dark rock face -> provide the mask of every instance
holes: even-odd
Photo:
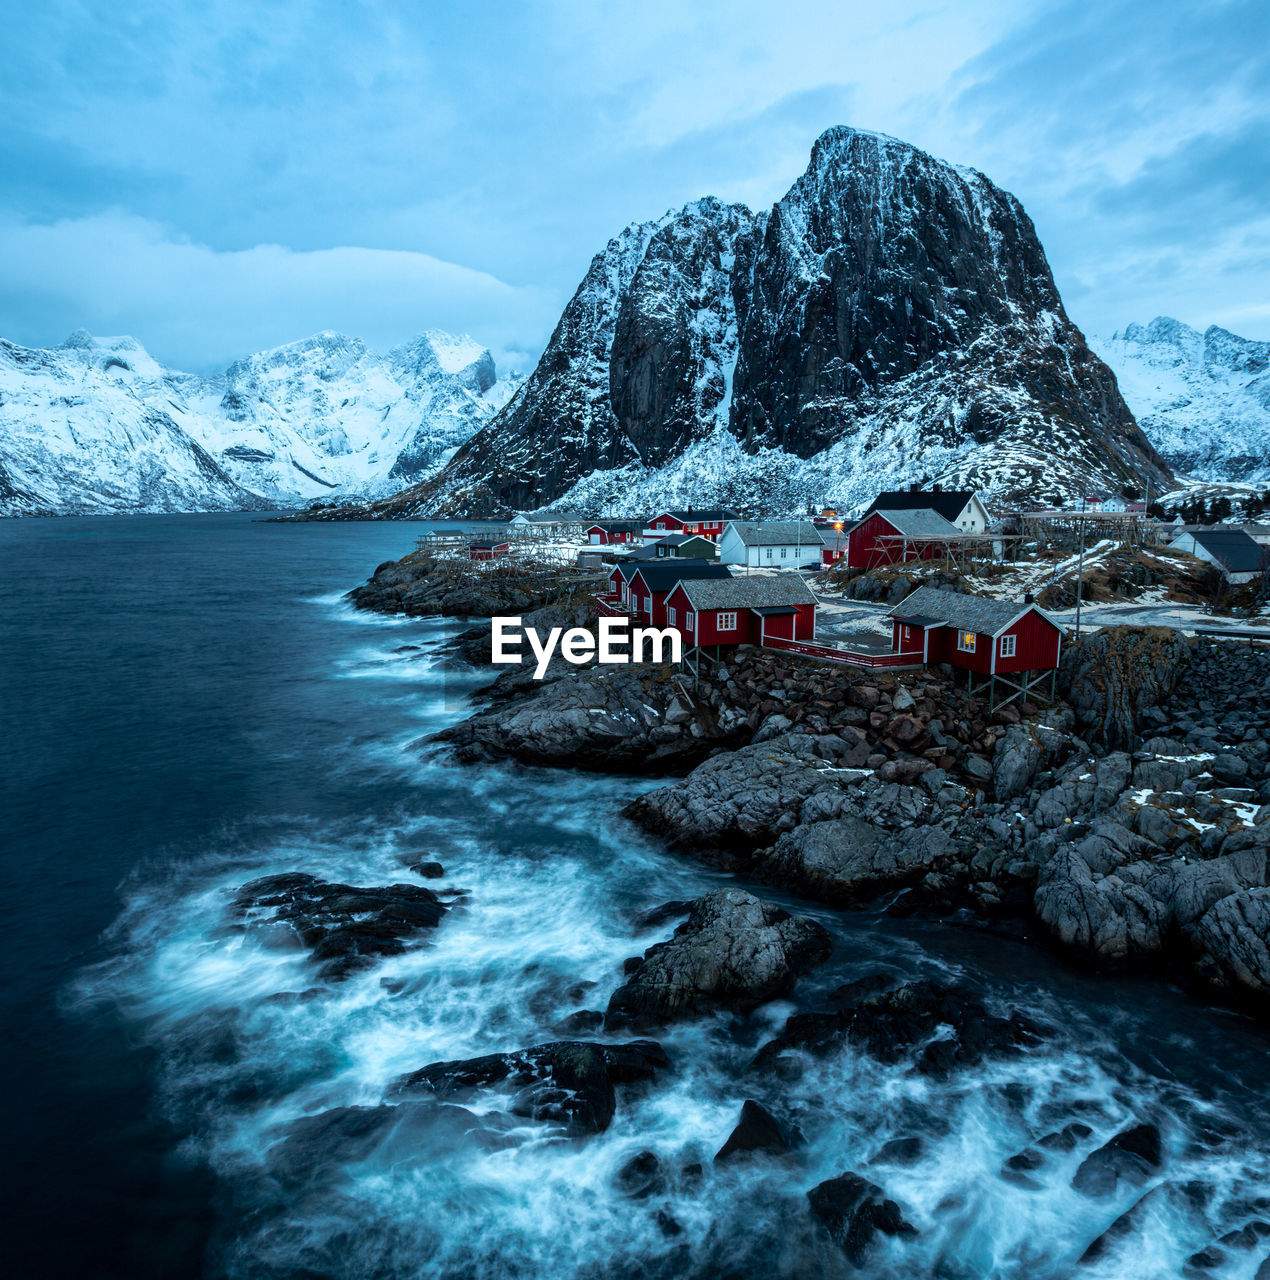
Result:
[[[824,1225],[830,1236],[857,1268],[866,1263],[871,1246],[878,1235],[907,1238],[915,1237],[918,1231],[904,1218],[898,1203],[887,1198],[881,1188],[855,1173],[847,1172],[816,1186],[807,1194],[811,1212]]]
[[[790,1149],[790,1142],[783,1128],[769,1110],[754,1100],[746,1100],[743,1105],[741,1115],[737,1125],[723,1146],[714,1157],[715,1162],[725,1162],[747,1153],[783,1154]]]
[[[799,977],[824,962],[832,951],[828,932],[814,920],[790,915],[741,889],[720,889],[694,902],[688,918],[670,939],[649,949],[611,999],[606,1017],[609,1026],[651,1026],[684,1018],[717,1005],[747,1009],[790,992]]]
[[[827,1010],[791,1015],[780,1034],[761,1048],[754,1063],[759,1066],[777,1066],[782,1055],[793,1049],[820,1055],[832,1052],[849,1042],[885,1063],[897,1063],[910,1056],[918,1073],[941,1078],[989,1058],[1015,1055],[1039,1043],[1041,1030],[1019,1014],[1005,1019],[993,1015],[978,1001],[963,991],[923,981],[892,987],[890,980],[880,975],[840,989]]]
[[[402,954],[439,923],[447,911],[433,891],[419,886],[402,884],[369,888],[326,882],[306,873],[290,873],[260,878],[241,887],[233,902],[234,914],[250,928],[281,924],[290,930],[318,964],[321,978],[337,981],[385,956]]]
[[[1058,494],[1093,474],[1112,484],[1172,478],[1132,419],[1112,375],[1066,316],[1034,227],[1018,202],[978,173],[945,164],[898,140],[840,126],[816,141],[808,169],[765,217],[707,198],[655,222],[631,225],[597,255],[528,382],[495,420],[465,444],[440,475],[375,510],[403,516],[430,510],[488,514],[550,503],[592,472],[666,465],[706,435],[731,436],[751,455],[768,448],[804,460],[839,445],[853,465],[868,471],[881,433],[902,425],[912,480],[942,467],[940,478],[967,487]],[[761,479],[752,476],[730,495],[741,503],[760,501]],[[708,500],[723,500],[727,477],[717,477]],[[963,447],[950,463],[946,447]]]
[[[1093,1152],[1082,1162],[1073,1178],[1072,1187],[1088,1196],[1102,1198],[1114,1195],[1122,1185],[1137,1186],[1148,1180],[1161,1165],[1161,1140],[1158,1128],[1151,1124],[1139,1124],[1123,1131]]]
[[[398,1079],[392,1091],[394,1098],[428,1097],[445,1101],[466,1101],[498,1085],[515,1091],[506,1109],[513,1115],[558,1125],[571,1136],[602,1132],[609,1126],[616,1109],[615,1085],[645,1081],[670,1064],[662,1047],[653,1041],[642,1040],[621,1044],[567,1041],[552,1042],[509,1053],[488,1055],[474,1059],[433,1063]]]
[[[1135,743],[1142,714],[1168,697],[1189,663],[1189,645],[1179,630],[1160,627],[1109,627],[1064,648],[1059,678],[1061,691],[1076,711],[1077,724],[1092,743],[1108,750],[1122,749]]]
[[[597,255],[561,318],[536,369],[489,430],[480,432],[458,451],[442,478],[421,487],[415,506],[427,493],[443,499],[448,509],[493,512],[544,505],[563,494],[574,481],[596,469],[612,469],[640,459],[653,466],[666,461],[728,409],[724,399],[736,342],[732,268],[742,242],[752,235],[753,216],[748,209],[706,197],[656,221],[629,226]]]

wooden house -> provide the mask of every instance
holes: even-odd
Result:
[[[509,542],[483,541],[469,542],[468,549],[469,561],[493,560],[510,554],[511,547]]]
[[[753,568],[776,569],[796,569],[817,567],[821,564],[823,544],[819,530],[808,520],[755,522],[731,521],[725,526],[719,541],[720,558],[725,562]]]
[[[1023,602],[988,599],[925,586],[912,593],[891,614],[893,630],[892,650],[926,664],[943,663],[967,670],[972,689],[975,676],[986,677],[989,687],[1000,679],[1017,693],[1027,691],[1034,673],[1056,671],[1059,664],[1064,633],[1060,625],[1026,596]],[[1022,677],[1021,685],[1009,677]]]
[[[816,599],[801,577],[794,574],[682,579],[668,594],[665,604],[665,625],[679,628],[688,647],[747,644],[762,645],[767,639],[808,640],[815,638]]]
[[[644,625],[663,627],[667,625],[665,603],[668,595],[679,582],[690,579],[729,579],[731,575],[726,566],[695,559],[671,559],[654,562],[644,561],[637,565],[627,583],[628,587],[625,603],[633,618]]]
[[[880,492],[868,509],[867,515],[877,511],[883,512],[925,510],[933,511],[963,533],[982,533],[987,531],[990,516],[975,491],[945,490],[940,485],[921,490],[915,486],[907,490]]]
[[[603,521],[592,524],[585,530],[589,543],[593,545],[621,545],[639,542],[645,522],[637,520],[621,520],[619,521]]]
[[[688,558],[708,560],[716,560],[719,554],[717,544],[707,537],[697,534],[671,534],[657,540],[652,544],[656,558]]]
[[[664,537],[671,534],[697,534],[713,540],[719,539],[726,522],[735,519],[735,513],[724,509],[697,509],[690,508],[679,510],[663,510],[650,517],[644,528],[645,539]]]
[[[849,530],[847,535],[846,562],[853,568],[870,569],[889,564],[937,557],[947,554],[950,544],[960,536],[959,529],[935,510],[926,508],[873,511]]]
[[[1270,551],[1256,541],[1242,528],[1216,528],[1183,533],[1171,543],[1172,549],[1187,552],[1218,568],[1227,582],[1235,585],[1255,581],[1270,565]]]

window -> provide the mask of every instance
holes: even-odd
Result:
[[[668,624],[672,626],[677,625],[676,616],[676,609],[673,607],[668,607],[667,612],[667,616]]]
[[[1005,658],[1015,657],[1016,649],[1016,636],[1012,635],[1006,635],[1001,637],[1000,650],[1000,657]]]
[[[717,631],[733,631],[737,629],[737,612],[721,612],[717,614],[716,627]]]
[[[664,521],[658,521],[655,526],[658,529],[662,530],[666,529],[667,525]]]
[[[767,552],[767,558],[770,560],[772,557],[772,551],[771,547],[768,547]]]
[[[783,559],[787,558],[787,548],[781,547],[781,558]]]
[[[692,611],[685,614],[685,627],[687,631],[695,631],[695,615]]]
[[[959,631],[957,646],[960,651],[970,653],[974,653],[976,649],[976,642],[977,638],[976,633],[969,631]]]

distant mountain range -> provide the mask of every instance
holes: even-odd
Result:
[[[620,515],[668,505],[723,505],[747,511],[793,510],[823,499],[849,506],[913,481],[976,489],[1004,500],[1061,501],[1087,491],[1175,487],[1175,471],[1203,479],[1270,481],[1270,347],[1213,327],[1202,334],[1166,317],[1124,329],[1092,348],[1066,314],[1033,224],[1019,202],[980,173],[946,164],[899,140],[840,126],[816,141],[807,170],[769,212],[707,198],[626,229],[596,255],[529,378],[499,379],[489,352],[472,340],[432,331],[381,356],[357,339],[330,332],[248,357],[210,379],[162,368],[131,338],[98,339],[79,331],[60,347],[40,351],[0,342],[0,513],[197,510],[325,502],[318,518],[404,518],[422,515],[497,515],[554,504]]]
[[[471,339],[433,330],[381,356],[356,339],[329,331],[239,360],[218,376],[203,377],[164,368],[132,338],[96,338],[80,330],[59,347],[35,350],[0,340],[0,515],[231,510],[298,505],[319,496],[385,494],[427,476],[505,403],[517,383],[498,379],[491,353]]]
[[[1132,324],[1095,345],[1116,373],[1122,393],[1157,450],[1177,471],[1207,481],[1238,480],[1261,484],[1270,483],[1270,343],[1245,339],[1215,325],[1202,333],[1170,317],[1157,317],[1148,325]]]
[[[637,512],[665,502],[721,504],[749,509],[792,509],[825,497],[849,505],[912,480],[983,490],[1007,499],[1059,500],[1085,490],[1172,484],[1170,469],[1139,429],[1110,372],[1067,317],[1033,225],[1018,201],[979,173],[945,164],[898,139],[836,127],[816,141],[807,170],[768,213],[703,198],[652,222],[632,224],[598,254],[564,313],[537,367],[508,406],[431,479],[361,513],[381,517],[431,513],[497,513],[551,503],[617,512]]]

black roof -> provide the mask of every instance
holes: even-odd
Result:
[[[475,541],[469,543],[469,549],[492,549],[496,547],[511,545],[505,540],[499,541]]]
[[[915,490],[887,491],[878,494],[866,514],[876,511],[931,509],[947,520],[954,521],[966,505],[975,495],[974,491],[932,490]]]
[[[637,571],[650,590],[657,592],[668,590],[684,578],[704,579],[731,578],[731,573],[726,565],[699,560],[674,558],[639,565]]]
[[[1259,572],[1265,566],[1270,553],[1247,534],[1243,529],[1236,529],[1196,531],[1193,536],[1196,543],[1231,573]]]
[[[655,545],[666,546],[680,546],[687,542],[694,541],[702,541],[714,546],[710,539],[701,534],[671,534],[657,540]]]
[[[631,520],[598,520],[591,523],[587,528],[598,528],[610,532],[641,532],[645,526],[642,520]]]

